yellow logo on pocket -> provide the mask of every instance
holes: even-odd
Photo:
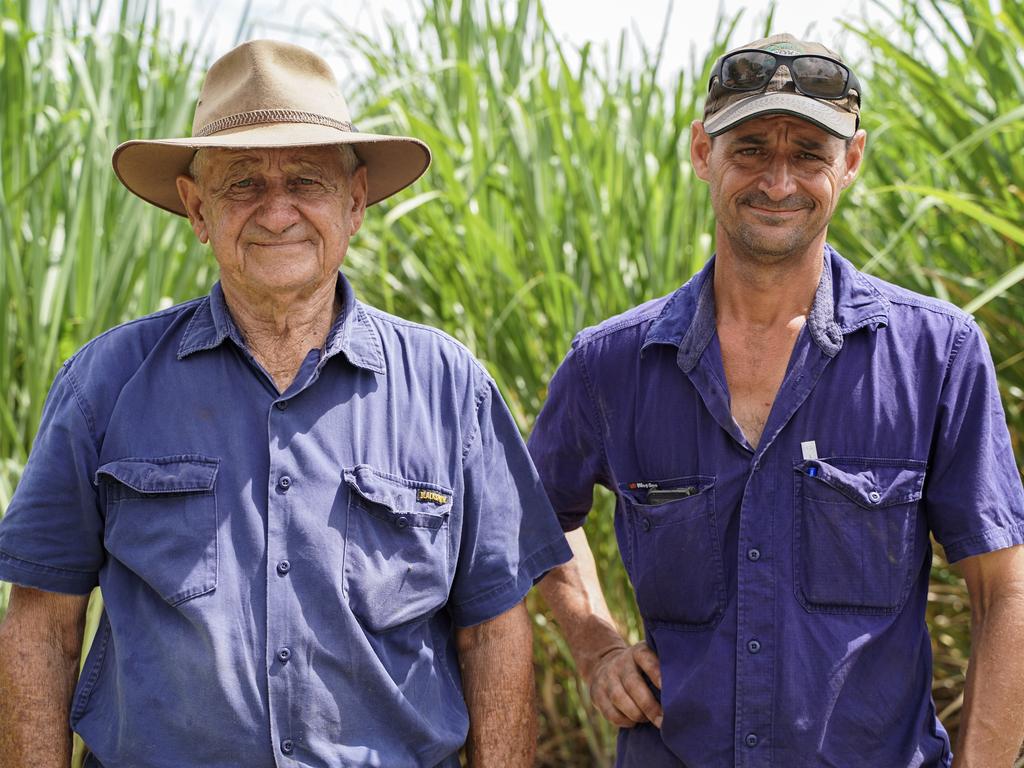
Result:
[[[431,490],[419,489],[417,495],[417,500],[431,502],[440,505],[448,503],[448,496],[439,492]]]

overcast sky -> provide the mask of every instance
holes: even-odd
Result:
[[[410,18],[410,0],[335,0],[329,4],[313,0],[252,0],[248,17],[253,35],[291,38],[325,55],[336,69],[344,66],[318,38],[337,23],[322,9],[330,7],[330,13],[363,30],[373,31],[387,14],[401,21]],[[544,5],[551,26],[562,39],[577,46],[587,41],[616,45],[623,29],[636,33],[652,48],[663,32],[669,0],[545,0]],[[688,61],[693,45],[701,58],[711,41],[718,7],[729,17],[742,9],[744,14],[733,43],[741,44],[754,38],[765,22],[768,1],[721,0],[720,6],[713,0],[676,0],[669,23],[664,73],[676,71]],[[843,30],[840,22],[870,14],[879,19],[883,12],[862,0],[782,0],[776,9],[774,29],[808,36],[826,43],[848,56],[857,55],[856,38]],[[215,6],[203,0],[183,0],[166,13],[174,15],[175,30],[188,29],[191,37],[205,28],[207,49],[216,56],[230,48],[236,39],[247,3],[243,0],[220,0]]]

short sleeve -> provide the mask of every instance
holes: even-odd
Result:
[[[606,484],[605,454],[597,424],[597,412],[589,392],[579,349],[574,347],[560,365],[550,382],[547,399],[528,442],[530,452],[563,529],[567,531],[581,527],[593,504],[593,489],[596,484]]]
[[[87,594],[98,582],[98,572],[103,562],[102,522],[96,490],[92,481],[99,460],[87,410],[76,392],[69,363],[57,375],[48,395],[39,429],[28,461],[5,516],[0,522],[0,579],[24,586],[60,593]]]
[[[559,526],[513,418],[492,381],[488,378],[478,391],[474,431],[464,455],[463,526],[459,556],[449,605],[454,621],[461,626],[471,626],[498,616],[521,601],[535,582],[552,568],[569,560],[571,551]]]
[[[929,524],[950,562],[990,551],[1024,543],[1024,496],[1020,474],[1015,462],[992,362],[986,342],[976,324],[971,320],[965,324],[954,346],[941,396],[930,464],[924,491]]]

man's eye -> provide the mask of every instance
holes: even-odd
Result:
[[[248,178],[238,181],[234,182],[232,186],[235,188],[243,189],[251,187],[253,184],[253,179]]]
[[[316,180],[309,178],[300,178],[298,181],[300,185],[307,186],[317,184]]]

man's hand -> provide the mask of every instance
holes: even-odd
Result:
[[[0,630],[0,768],[19,768],[29,765],[40,768],[67,768],[71,757],[71,736],[69,726],[69,709],[78,670],[88,596],[62,595],[16,586],[11,591],[8,611]]]
[[[663,714],[660,704],[656,699],[642,673],[657,687],[661,688],[660,664],[657,656],[644,642],[632,646],[613,650],[603,655],[594,667],[590,682],[591,697],[598,710],[611,722],[620,727],[631,727],[642,722],[650,722],[660,728]]]
[[[537,723],[534,699],[535,693],[532,654],[532,630],[525,604],[521,603],[490,621],[456,631],[456,639],[463,680],[464,693],[470,718],[470,727],[466,747],[470,768],[529,768],[533,765],[537,738]]]

